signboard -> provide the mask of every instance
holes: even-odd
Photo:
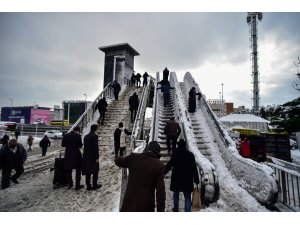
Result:
[[[31,123],[33,123],[37,121],[43,121],[47,123],[48,125],[50,122],[50,110],[42,109],[31,109],[30,122]]]
[[[29,123],[30,119],[30,113],[31,107],[2,107],[1,110],[1,121],[10,121],[18,123],[20,123],[20,120],[23,119],[25,120],[25,123]]]

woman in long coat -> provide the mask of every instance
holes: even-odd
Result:
[[[101,187],[101,185],[98,185],[97,180],[98,182],[99,164],[99,147],[98,136],[96,133],[96,131],[98,127],[99,126],[95,124],[91,126],[91,130],[89,134],[87,134],[84,138],[84,147],[82,165],[82,174],[87,176],[86,177],[86,182],[87,190],[91,190],[93,189],[95,190]],[[93,187],[91,184],[91,175],[93,175]]]
[[[199,177],[194,155],[186,149],[186,143],[182,138],[178,143],[178,147],[171,157],[170,161],[166,164],[165,171],[166,175],[172,168],[171,182],[170,186],[170,190],[173,191],[173,202],[174,206],[173,211],[179,211],[179,192],[183,192],[185,199],[185,212],[191,211],[191,194],[194,188],[194,183],[198,185],[199,183]]]
[[[196,91],[195,87],[192,87],[190,91],[189,92],[189,107],[188,111],[191,113],[194,113],[196,108],[196,95],[199,95],[199,99],[201,97],[201,93],[196,93]]]

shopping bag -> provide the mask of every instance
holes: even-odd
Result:
[[[192,195],[192,207],[198,210],[202,209],[201,208],[201,200],[200,191],[198,187],[199,186],[195,187],[193,192]]]

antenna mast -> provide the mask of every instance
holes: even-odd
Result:
[[[258,58],[258,52],[257,47],[258,49],[257,40],[257,18],[260,22],[263,18],[263,14],[259,12],[248,12],[247,15],[247,22],[250,27],[250,32],[249,30],[250,36],[250,45],[251,51],[250,55],[252,64],[252,79],[253,87],[252,94],[253,92],[252,101],[252,110],[255,115],[259,115],[259,101],[260,99],[259,94],[260,88],[259,90],[259,85]]]

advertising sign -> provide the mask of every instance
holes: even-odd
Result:
[[[10,121],[18,123],[20,123],[20,120],[23,119],[25,120],[25,123],[29,123],[30,117],[30,112],[31,108],[29,107],[2,107],[1,110],[1,120],[4,121]]]
[[[48,125],[50,122],[50,110],[40,109],[31,109],[30,123],[39,122],[43,121],[47,123]]]

